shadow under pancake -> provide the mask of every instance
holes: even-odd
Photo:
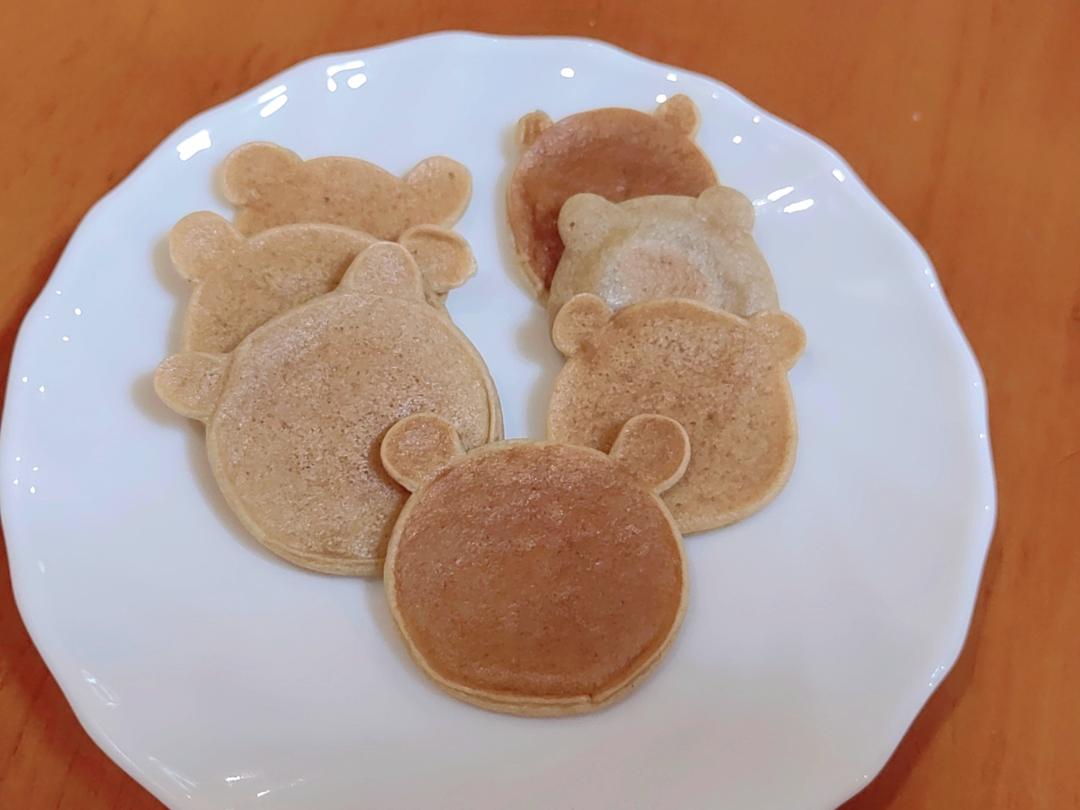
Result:
[[[155,276],[162,286],[172,294],[176,303],[168,328],[167,346],[169,354],[179,351],[181,334],[185,311],[192,287],[190,283],[182,277],[173,265],[169,253],[168,235],[165,235],[155,245],[152,252],[152,261]]]
[[[382,578],[364,578],[360,580],[366,603],[375,625],[388,649],[392,652],[402,671],[394,676],[408,677],[423,684],[425,689],[444,697],[445,693],[429,678],[421,670],[418,664],[414,662],[390,612],[384,589]]]
[[[547,439],[547,408],[554,379],[563,363],[563,359],[551,343],[549,320],[545,304],[537,299],[527,279],[516,251],[507,213],[507,192],[520,152],[516,139],[516,123],[504,129],[501,141],[501,151],[504,158],[504,166],[496,185],[496,216],[495,229],[504,268],[518,290],[534,304],[529,319],[521,324],[515,335],[516,346],[525,357],[539,366],[539,377],[533,385],[527,402],[525,428],[527,437],[538,440]]]
[[[532,315],[518,329],[515,335],[516,344],[523,355],[539,367],[539,376],[533,384],[529,396],[526,408],[526,429],[528,437],[537,440],[547,439],[547,426],[548,406],[555,378],[563,364],[563,359],[551,342],[547,313],[545,309],[537,307]]]
[[[173,412],[158,398],[153,388],[153,371],[137,377],[131,388],[131,397],[138,410],[158,424],[164,427],[172,426],[186,431],[186,455],[191,474],[204,498],[211,506],[226,532],[232,535],[248,548],[278,565],[291,565],[268,550],[251,536],[229,506],[219,488],[211,470],[206,452],[204,427]]]
[[[504,165],[496,183],[495,192],[495,229],[505,271],[523,295],[534,301],[539,309],[544,310],[543,303],[537,300],[517,253],[509,223],[507,204],[507,195],[509,186],[520,152],[516,139],[516,122],[503,130],[501,141],[500,150],[504,158]]]

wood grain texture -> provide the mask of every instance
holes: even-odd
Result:
[[[1080,2],[971,0],[817,1],[676,0],[648,3],[549,0],[536,8],[490,0],[367,0],[314,0],[293,6],[210,0],[63,4],[39,0],[0,6],[0,239],[5,265],[0,285],[0,365],[7,367],[16,328],[84,211],[186,118],[315,53],[356,48],[440,28],[597,36],[648,56],[719,77],[771,111],[822,137],[836,147],[926,247],[987,375],[1000,491],[1000,516],[969,641],[955,670],[935,694],[880,777],[847,808],[1080,808],[1080,339],[1080,219],[1073,196],[1080,177]],[[80,728],[29,640],[14,608],[5,561],[0,584],[0,808],[148,808],[155,802],[97,750]]]

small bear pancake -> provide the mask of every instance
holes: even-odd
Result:
[[[280,225],[305,222],[335,224],[363,231],[381,240],[398,240],[407,229],[422,223],[450,227],[462,216],[471,195],[471,179],[468,170],[458,162],[442,156],[426,158],[400,179],[371,163],[351,157],[321,157],[305,161],[288,149],[270,143],[254,142],[239,146],[222,161],[225,198],[236,206],[236,228],[246,236]]]
[[[644,410],[677,419],[690,436],[692,455],[685,477],[663,495],[666,503],[684,534],[728,525],[760,509],[780,491],[790,475],[796,452],[797,428],[787,373],[805,347],[803,328],[788,314],[767,311],[745,319],[687,300],[671,299],[631,305],[613,315],[604,301],[587,293],[572,298],[555,317],[552,334],[555,345],[568,359],[555,380],[547,418],[550,439],[602,449],[610,447],[625,419]]]
[[[298,565],[330,574],[373,575],[379,573],[393,522],[407,494],[382,468],[378,450],[384,433],[399,419],[416,412],[435,412],[453,424],[466,448],[501,438],[502,424],[497,394],[481,357],[461,332],[425,300],[425,282],[409,254],[400,245],[378,242],[356,258],[336,291],[314,299],[263,324],[242,341],[231,354],[191,352],[174,355],[160,365],[153,380],[159,396],[178,413],[207,422],[207,448],[211,469],[229,504],[252,534],[271,551]]]
[[[394,528],[387,555],[384,582],[391,612],[416,663],[453,697],[493,711],[536,717],[591,712],[623,696],[652,669],[672,642],[685,610],[687,590],[686,565],[679,531],[656,493],[676,482],[686,466],[689,448],[685,432],[673,419],[641,414],[625,424],[610,454],[572,445],[526,441],[497,442],[466,453],[451,424],[427,413],[402,420],[387,433],[380,450],[387,471],[413,492]]]
[[[548,308],[552,318],[574,294],[589,292],[601,297],[614,309],[647,300],[673,298],[692,299],[741,316],[778,308],[776,289],[768,266],[753,238],[754,209],[750,201],[736,190],[718,185],[695,197],[663,196],[640,197],[615,204],[593,194],[574,195],[564,204],[559,217],[559,232],[566,246],[551,285]]]
[[[379,240],[368,234],[339,226],[310,223],[279,226],[246,238],[223,218],[210,212],[197,212],[180,219],[169,235],[170,256],[179,273],[195,284],[184,318],[181,347],[185,351],[230,352],[247,334],[275,316],[334,289],[356,256]],[[432,304],[441,308],[447,291],[460,285],[475,272],[475,260],[464,238],[435,226],[423,225],[408,229],[398,240],[412,254],[425,277]]]
[[[565,200],[578,193],[594,193],[615,203],[641,196],[664,194],[696,196],[718,182],[714,170],[701,150],[692,140],[698,125],[698,112],[690,98],[677,94],[661,104],[653,115],[626,108],[602,108],[572,115],[554,123],[544,112],[529,113],[518,122],[517,137],[523,149],[508,188],[508,215],[518,254],[527,276],[539,297],[545,296],[564,248],[556,222]]]

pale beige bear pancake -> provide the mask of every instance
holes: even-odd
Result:
[[[465,212],[471,193],[471,177],[466,167],[442,155],[425,159],[400,178],[367,161],[349,157],[320,157],[305,161],[292,151],[270,143],[256,142],[240,146],[226,157],[222,166],[225,197],[236,207],[236,227],[247,236],[279,225],[307,222],[335,224],[366,232],[382,240],[396,240],[412,226],[427,224],[449,227]]]
[[[544,112],[529,113],[518,122],[517,138],[523,148],[508,187],[508,215],[518,255],[537,295],[545,296],[564,248],[556,223],[565,200],[578,193],[593,193],[615,202],[642,196],[663,194],[696,196],[717,183],[716,175],[706,156],[693,141],[700,120],[694,103],[685,95],[675,95],[661,104],[653,114],[625,108],[602,108],[579,113],[553,123]]]
[[[613,315],[604,301],[587,293],[572,298],[560,311],[553,324],[553,342],[568,359],[555,380],[547,418],[550,439],[605,449],[609,448],[626,418],[643,411],[666,415],[681,423],[690,437],[692,456],[685,476],[663,496],[684,534],[719,527],[746,517],[770,501],[787,482],[795,458],[797,433],[794,406],[786,375],[806,344],[803,330],[791,316],[778,312],[760,313],[745,319],[687,300],[669,299],[632,305]]]
[[[368,234],[339,226],[307,223],[279,226],[246,238],[223,218],[210,212],[196,212],[177,222],[169,236],[170,254],[175,268],[194,285],[183,322],[181,349],[187,351],[230,352],[247,334],[276,315],[334,289],[355,257],[379,240]],[[446,292],[464,283],[475,271],[475,259],[467,243],[458,235],[438,227],[422,225],[408,229],[398,240],[413,255],[427,282],[431,303],[442,308]]]
[[[386,433],[381,450],[384,467],[413,493],[399,517],[389,544],[384,579],[390,610],[416,663],[450,695],[488,710],[530,716],[580,714],[610,704],[643,680],[672,642],[686,607],[687,575],[680,534],[657,493],[672,485],[685,470],[689,449],[685,431],[673,420],[647,414],[627,421],[608,455],[588,448],[548,442],[516,441],[494,443],[467,452],[452,425],[431,414],[408,417]]]
[[[462,333],[425,300],[425,281],[408,253],[400,245],[379,242],[359,255],[336,291],[312,300],[258,327],[229,354],[194,352],[173,355],[160,365],[153,380],[159,396],[177,412],[205,422],[209,464],[225,498],[247,528],[267,548],[297,565],[329,574],[372,575],[379,573],[394,520],[408,493],[384,472],[378,450],[384,433],[399,419],[417,412],[435,412],[453,424],[465,446],[472,447],[500,438],[503,425],[496,392],[482,359]]]
[[[552,318],[574,294],[590,292],[604,299],[614,309],[651,299],[688,298],[743,316],[779,307],[772,274],[752,235],[755,214],[752,203],[737,190],[718,185],[695,197],[665,195],[642,197],[615,204],[593,194],[574,195],[564,204],[559,217],[559,231],[565,247],[551,286],[548,308]]]

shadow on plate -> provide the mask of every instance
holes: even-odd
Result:
[[[168,237],[166,236],[158,241],[152,252],[152,260],[155,276],[161,285],[172,294],[176,302],[168,330],[168,345],[170,352],[179,351],[184,315],[191,288],[191,284],[178,273],[173,265],[169,254]]]
[[[157,396],[153,386],[153,369],[134,380],[131,390],[131,397],[138,410],[158,425],[186,430],[186,453],[190,470],[204,498],[211,506],[226,531],[258,555],[279,565],[289,565],[257,542],[244,527],[227,503],[214,478],[206,455],[204,427],[173,412]],[[178,351],[185,307],[191,286],[174,270],[169,254],[167,236],[157,242],[152,252],[152,258],[156,279],[173,295],[177,302],[168,332],[168,346],[171,351]]]
[[[361,580],[365,600],[373,621],[389,650],[391,650],[402,671],[400,674],[422,682],[427,689],[442,694],[436,685],[426,677],[412,658],[398,630],[390,611],[384,592],[381,577]]]
[[[546,306],[537,300],[521,268],[507,216],[505,203],[509,183],[516,165],[519,150],[515,138],[516,125],[504,129],[501,146],[505,164],[496,185],[496,232],[504,267],[521,294],[534,302],[531,317],[520,326],[515,335],[516,345],[523,355],[539,367],[539,374],[528,399],[525,424],[528,437],[534,439],[547,438],[547,406],[554,379],[562,365],[562,359],[551,343],[549,324]]]
[[[526,429],[529,438],[540,440],[547,438],[547,423],[548,405],[555,379],[563,364],[562,358],[551,343],[547,314],[543,308],[537,307],[533,316],[520,326],[515,336],[517,346],[523,355],[538,366],[539,373],[533,384],[526,406]]]
[[[131,397],[138,410],[162,426],[184,430],[186,434],[186,453],[188,467],[203,497],[211,506],[225,530],[248,548],[267,560],[272,560],[279,565],[289,565],[265,548],[250,535],[228,505],[213,476],[206,453],[203,426],[174,413],[161,402],[153,388],[153,372],[136,377],[131,389]]]

